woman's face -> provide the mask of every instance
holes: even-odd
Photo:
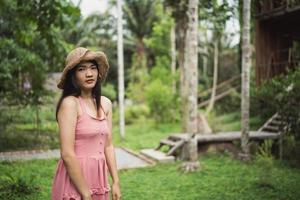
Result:
[[[80,88],[86,90],[88,89],[92,89],[96,84],[98,76],[98,72],[99,74],[97,67],[94,63],[90,62],[86,61],[88,62],[83,62],[78,65],[75,70],[75,78],[77,83]]]

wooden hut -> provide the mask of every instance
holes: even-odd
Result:
[[[255,32],[256,64],[255,68],[256,74],[256,84],[261,84],[262,82],[282,73],[286,73],[288,69],[293,69],[299,65],[300,55],[300,0],[254,0],[255,10]]]

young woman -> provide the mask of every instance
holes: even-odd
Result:
[[[121,197],[113,144],[112,141],[112,103],[107,97],[101,96],[101,82],[105,79],[109,67],[106,56],[103,52],[94,52],[82,47],[78,47],[70,52],[66,59],[66,65],[63,71],[60,81],[57,86],[62,90],[62,95],[58,103],[56,111],[56,117],[59,127],[61,150],[61,158],[58,163],[52,187],[52,200],[109,200],[109,191],[112,190],[112,200],[119,200]],[[112,187],[109,186],[107,174],[108,170],[112,178]]]

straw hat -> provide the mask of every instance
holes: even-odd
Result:
[[[106,55],[103,52],[99,51],[92,51],[88,49],[82,47],[78,47],[74,49],[67,55],[65,68],[64,68],[59,82],[57,85],[58,88],[63,89],[65,80],[67,75],[68,71],[72,69],[81,62],[95,60],[98,65],[99,69],[99,76],[100,80],[104,80],[107,74],[109,67],[109,66]]]

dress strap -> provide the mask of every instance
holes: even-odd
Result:
[[[107,117],[105,112],[102,106],[100,106],[100,109],[102,109],[104,117],[105,120]]]
[[[78,97],[81,108],[84,113],[86,113],[86,109],[83,101],[80,95],[79,97]]]

